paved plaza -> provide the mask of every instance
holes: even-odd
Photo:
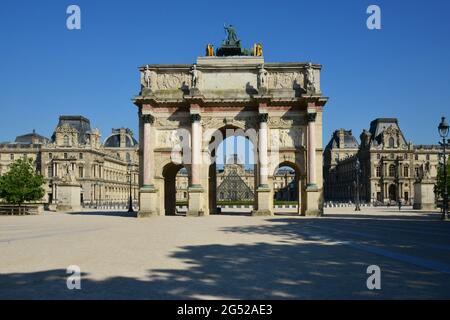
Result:
[[[438,213],[417,213],[408,208],[400,213],[393,208],[367,209],[360,213],[354,213],[351,208],[326,209],[326,218],[305,218],[287,214],[270,217],[253,217],[237,214],[192,218],[178,216],[138,219],[120,213],[88,212],[77,214],[46,213],[40,216],[14,217],[0,217],[0,299],[7,299],[273,299],[407,299],[450,298],[450,222],[440,222]],[[81,290],[68,291],[66,284],[66,268],[71,265],[78,265],[82,271]],[[366,285],[366,268],[372,264],[381,267],[381,291],[369,291]]]

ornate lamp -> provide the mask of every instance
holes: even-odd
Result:
[[[439,135],[440,133],[441,138],[445,139],[448,135],[449,131],[449,126],[447,122],[445,117],[442,117],[441,122],[438,127]]]
[[[438,130],[440,135],[443,141],[439,144],[441,144],[443,148],[443,160],[444,180],[443,201],[443,205],[442,220],[443,220],[447,219],[448,213],[448,200],[447,179],[446,158],[446,145],[447,147],[446,137],[448,136],[449,130],[449,126],[447,122],[446,121],[445,117],[442,117],[441,122],[438,127]]]

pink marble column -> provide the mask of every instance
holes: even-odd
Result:
[[[201,153],[202,135],[201,118],[200,114],[191,114],[191,120],[192,124],[191,131],[191,150],[192,154],[191,157],[192,161],[191,174],[192,174],[191,185],[193,187],[198,187],[201,185],[200,178]]]
[[[259,187],[268,187],[268,127],[267,123],[268,119],[268,113],[261,113],[259,116],[260,125],[258,137],[259,163]]]
[[[154,183],[153,182],[152,174],[153,160],[153,149],[151,135],[151,127],[154,121],[153,116],[149,115],[142,115],[144,128],[143,133],[144,137],[143,142],[143,149],[142,147],[143,155],[143,184],[144,188],[153,187]]]
[[[315,131],[316,123],[315,124],[317,113],[313,113],[308,113],[307,116],[308,125],[307,132],[308,142],[307,140],[307,144],[308,166],[307,164],[308,172],[308,187],[317,187],[316,174],[316,129]]]

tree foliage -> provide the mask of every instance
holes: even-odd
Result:
[[[437,178],[437,182],[435,186],[435,194],[439,197],[443,197],[444,191],[444,173],[443,166],[441,165],[438,172]],[[450,193],[450,161],[446,163],[447,179],[447,192]]]
[[[0,198],[6,200],[6,202],[10,204],[21,205],[26,202],[41,200],[45,193],[43,186],[45,181],[43,176],[37,173],[33,165],[32,159],[19,159],[12,164],[9,171],[7,173],[0,177]]]

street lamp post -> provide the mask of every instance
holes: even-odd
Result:
[[[129,194],[128,211],[129,213],[133,213],[134,212],[133,208],[132,199],[132,166],[131,161],[129,161],[127,166],[128,170],[129,182]]]
[[[98,209],[99,205],[99,190],[100,184],[97,182],[96,181],[94,185],[95,187],[94,191],[95,205],[95,209]]]
[[[356,186],[355,184],[356,190],[356,201],[355,211],[361,211],[360,207],[360,203],[359,186],[359,174],[360,176],[361,167],[359,159],[357,157],[355,165],[356,173]]]
[[[443,160],[444,180],[443,201],[443,207],[442,220],[444,220],[448,218],[448,200],[447,179],[446,157],[446,147],[447,143],[446,139],[448,135],[449,131],[449,126],[447,122],[446,121],[445,117],[442,117],[441,122],[438,127],[438,130],[443,142],[440,142],[443,148]]]
[[[398,156],[397,155],[395,162],[395,176],[396,192],[397,204],[400,212],[401,210],[401,204],[400,185],[400,175],[399,171],[400,167],[399,160],[400,160]]]
[[[380,196],[381,205],[384,205],[384,192],[385,194],[384,185],[384,167],[385,157],[383,156],[381,157],[380,166],[380,171],[381,169],[380,176],[380,184],[381,198]]]

